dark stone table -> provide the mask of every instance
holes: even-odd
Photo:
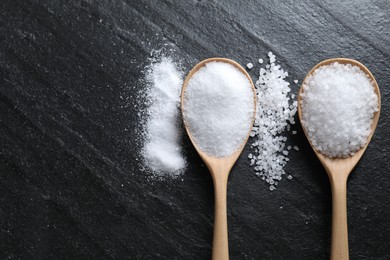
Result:
[[[290,80],[302,79],[315,64],[327,58],[346,57],[359,60],[373,72],[381,89],[382,111],[378,128],[364,156],[349,178],[348,191],[348,212],[350,253],[351,259],[390,259],[390,138],[389,118],[390,114],[390,5],[387,0],[367,1],[275,1],[193,1],[82,0],[78,1],[28,0],[1,0],[0,8],[0,259],[210,259],[213,227],[213,196],[212,181],[208,172],[186,138],[184,145],[189,166],[182,179],[150,182],[137,157],[140,150],[138,108],[134,106],[145,66],[152,50],[161,49],[180,60],[187,71],[203,58],[218,56],[234,59],[243,64],[265,57],[269,50],[274,52],[283,68],[289,70]],[[247,161],[248,145],[231,173],[228,194],[229,243],[231,259],[325,259],[329,258],[331,217],[331,193],[326,174],[297,125],[298,134],[289,136],[289,144],[300,146],[301,151],[292,154],[285,171],[295,177],[290,181],[285,178],[274,192],[270,192],[267,185],[256,176]]]

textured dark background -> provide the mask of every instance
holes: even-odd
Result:
[[[372,141],[361,161],[349,178],[348,191],[348,210],[350,255],[352,259],[390,259],[390,175],[389,171],[390,59],[390,1],[317,1],[306,3],[294,1],[169,1],[103,0],[99,1],[1,0],[0,8],[0,259],[210,259],[213,225],[213,198],[212,179],[186,138],[185,143],[189,166],[182,179],[159,182],[150,182],[137,159],[139,130],[136,93],[152,50],[162,49],[181,63],[185,71],[204,58],[219,56],[235,59],[243,65],[252,60],[256,65],[250,74],[255,78],[258,58],[266,58],[267,51],[273,51],[281,65],[289,71],[291,80],[302,79],[315,64],[324,59],[335,57],[346,57],[359,60],[373,72],[381,89],[383,103],[380,121]],[[255,176],[246,159],[248,146],[231,173],[228,194],[228,216],[231,259],[326,259],[330,256],[331,194],[326,174],[311,150],[298,124],[298,134],[290,137],[290,144],[300,146],[300,152],[292,154],[285,171],[295,177],[290,181],[284,178],[276,191],[270,192],[267,185]]]

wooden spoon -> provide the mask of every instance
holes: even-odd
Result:
[[[370,141],[378,123],[381,105],[381,98],[379,88],[374,77],[368,69],[364,65],[357,61],[351,59],[341,58],[335,58],[323,61],[316,65],[308,74],[305,78],[300,89],[298,97],[298,113],[300,121],[302,121],[301,100],[302,100],[301,95],[303,92],[303,86],[306,80],[315,70],[321,66],[328,65],[335,62],[342,64],[350,64],[358,67],[369,76],[372,81],[374,86],[374,90],[378,97],[378,105],[379,111],[375,112],[371,128],[371,132],[368,138],[365,146],[358,151],[352,156],[345,158],[329,158],[316,150],[312,144],[311,146],[324,167],[330,180],[332,193],[332,229],[331,252],[330,257],[332,260],[349,259],[348,241],[347,218],[346,192],[347,180],[349,175],[364,153]],[[305,129],[302,124],[306,137],[308,137]]]
[[[252,80],[246,71],[239,64],[232,60],[224,58],[211,58],[202,61],[195,66],[189,73],[186,78],[183,85],[181,95],[181,110],[183,115],[184,123],[187,133],[196,150],[207,166],[213,178],[215,197],[215,207],[214,230],[212,257],[213,260],[225,260],[229,259],[227,225],[227,187],[228,177],[231,169],[241,153],[244,146],[247,141],[255,118],[256,104],[256,92]],[[185,116],[183,112],[185,104],[184,92],[189,81],[194,74],[208,62],[223,62],[228,63],[239,69],[247,78],[251,85],[254,95],[254,108],[252,121],[248,129],[248,133],[240,147],[232,154],[230,156],[221,158],[211,156],[200,150],[196,143],[192,137],[185,119]]]

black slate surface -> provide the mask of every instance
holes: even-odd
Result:
[[[139,83],[152,50],[161,49],[178,60],[187,71],[201,59],[217,56],[231,58],[243,64],[265,57],[268,51],[273,51],[281,65],[289,71],[291,80],[302,79],[315,64],[327,58],[346,57],[359,60],[369,68],[377,79],[382,95],[382,110],[378,128],[364,156],[349,178],[348,191],[348,212],[350,253],[351,259],[390,259],[390,177],[389,173],[390,39],[390,5],[388,1],[256,1],[141,1],[133,0],[69,1],[1,0],[0,8],[0,259],[209,259],[211,254],[213,214],[213,191],[211,178],[186,138],[185,145],[189,166],[182,179],[150,182],[136,157],[140,148],[136,93],[143,85]],[[231,259],[329,259],[331,214],[331,195],[327,176],[297,125],[298,135],[289,136],[290,144],[300,146],[301,151],[292,154],[285,171],[294,176],[293,180],[284,179],[276,191],[270,192],[249,166],[246,157],[250,150],[247,146],[230,175],[228,197],[229,242]]]

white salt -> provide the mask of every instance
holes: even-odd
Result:
[[[263,59],[260,58],[258,61],[261,65],[263,63]]]
[[[311,144],[319,151],[329,157],[347,157],[352,155],[366,144],[368,136],[371,132],[371,127],[374,114],[378,109],[378,98],[374,91],[373,84],[368,76],[358,67],[349,64],[345,65],[337,63],[319,67],[314,73],[307,78],[303,87],[302,100],[302,124],[306,131]]]
[[[168,176],[175,177],[179,176],[187,164],[182,154],[180,142],[181,130],[179,112],[180,92],[182,84],[182,75],[176,68],[172,60],[168,58],[162,58],[160,62],[151,64],[145,74],[147,87],[146,92],[146,98],[149,105],[147,109],[147,119],[145,124],[144,145],[141,153],[146,167],[150,168],[156,176]]]
[[[267,64],[265,69],[263,68],[260,69],[260,75],[256,83],[257,101],[257,111],[254,125],[251,136],[253,136],[252,143],[254,162],[250,164],[253,165],[257,175],[259,176],[270,185],[270,190],[274,190],[277,182],[281,180],[285,172],[283,168],[287,164],[288,158],[287,159],[288,151],[284,150],[287,137],[282,136],[283,132],[288,128],[289,124],[295,124],[294,117],[297,110],[296,102],[289,102],[290,98],[290,91],[289,82],[285,80],[289,73],[281,68],[280,65],[275,65],[276,57],[272,52],[269,52],[270,64]]]
[[[294,80],[294,83],[297,84],[298,84],[298,80]]]
[[[244,142],[250,128],[254,110],[254,95],[248,78],[238,69],[230,64],[222,62],[209,62],[195,73],[189,81],[185,90],[183,107],[184,111],[183,116],[193,140],[201,150],[211,156],[218,157],[225,157],[230,155],[236,151]]]
[[[274,62],[275,64],[276,58],[276,57],[271,51],[270,53],[269,51],[268,56],[270,59],[271,66]]]
[[[251,63],[249,63],[245,66],[249,69],[252,69],[253,68],[253,64]]]

